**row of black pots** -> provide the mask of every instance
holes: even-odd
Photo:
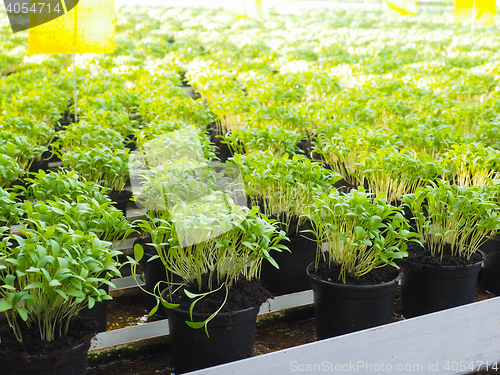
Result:
[[[408,298],[411,303],[405,307],[409,315],[415,316],[472,302],[474,295],[477,277],[482,261],[471,266],[456,270],[459,267],[425,267],[425,270],[401,272],[395,280],[377,285],[346,285],[320,280],[311,275],[314,263],[310,264],[307,269],[307,275],[314,292],[314,303],[316,327],[318,339],[324,339],[389,323],[392,319],[394,301],[399,282],[401,279],[403,299]],[[206,336],[204,330],[193,330],[184,323],[189,317],[189,312],[177,309],[169,310],[168,315],[175,372],[183,373],[248,357],[252,354],[258,307],[251,309],[239,311],[232,314],[219,314],[208,326],[210,337]],[[197,314],[194,320],[202,321],[209,315]],[[421,289],[417,286],[422,280],[426,280]]]
[[[279,270],[263,267],[262,278],[275,294],[287,294],[313,288],[317,335],[319,340],[389,323],[392,319],[395,294],[400,280],[403,306],[403,315],[408,318],[473,302],[477,278],[482,262],[466,267],[449,267],[425,266],[415,270],[408,264],[401,264],[406,269],[396,279],[383,284],[365,286],[345,285],[319,280],[310,275],[316,251],[316,242],[302,237],[293,237],[288,245],[292,252],[274,253],[274,257],[280,266]],[[174,362],[174,366],[179,373],[186,372],[248,357],[252,351],[258,307],[229,314],[220,314],[208,324],[210,338],[206,337],[205,330],[193,330],[185,324],[188,312],[174,308],[166,312],[159,310],[157,315],[168,315]],[[149,261],[154,253],[154,248],[145,247],[146,252],[142,262],[145,279],[145,289],[152,293],[155,286],[158,282],[166,279],[164,266],[159,259]],[[148,310],[156,305],[156,299],[150,296],[146,301]],[[207,317],[202,314],[195,316],[195,321],[202,321]],[[148,243],[151,239],[142,239],[142,244]],[[306,273],[303,266],[309,263]]]
[[[256,326],[256,320],[259,308],[255,307],[233,313],[218,314],[207,326],[211,337],[207,337],[203,329],[194,330],[186,325],[185,321],[189,319],[189,312],[178,309],[173,309],[168,311],[171,344],[173,352],[173,362],[176,373],[182,373],[241,359],[251,356],[253,350]],[[310,275],[314,263],[310,263],[307,274],[314,291],[314,303],[318,338],[322,339],[376,326],[389,323],[391,319],[394,299],[399,280],[402,278],[402,292],[405,293],[405,287],[415,282],[410,272],[410,277],[405,279],[404,275],[384,284],[365,286],[345,285],[319,280]],[[86,348],[77,347],[64,361],[56,365],[48,360],[33,372],[28,364],[25,373],[47,374],[83,374],[82,368],[86,365]],[[470,279],[475,286],[474,274],[477,280],[478,267],[481,263],[466,268],[465,275],[453,276],[452,279]],[[208,315],[193,313],[194,321],[203,321]],[[450,287],[445,293],[455,292],[457,288],[445,283],[443,288]],[[434,276],[434,272],[426,271],[420,272],[422,277]],[[445,276],[450,273],[454,267],[443,267]],[[6,363],[7,374],[18,374],[11,371]],[[442,275],[438,275],[436,279],[443,280]],[[464,288],[469,291],[473,289],[469,287]],[[409,292],[415,291],[410,287]],[[432,289],[442,281],[439,281]]]
[[[317,334],[319,339],[332,337],[388,323],[392,320],[394,300],[399,281],[401,281],[402,312],[405,318],[410,318],[466,304],[473,302],[478,275],[482,262],[465,267],[450,267],[424,266],[419,269],[412,269],[410,266],[394,280],[383,284],[375,285],[346,285],[320,280],[311,276],[312,264],[308,267],[308,273],[314,292],[314,302]]]

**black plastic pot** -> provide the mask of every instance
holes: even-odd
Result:
[[[158,254],[155,247],[146,244],[151,243],[151,237],[147,237],[143,238],[138,238],[134,241],[134,245],[139,244],[144,248],[144,255],[140,262],[143,271],[144,279],[144,289],[150,293],[153,293],[156,285],[161,281],[166,281],[167,277],[165,267],[159,258],[149,261],[153,256]],[[149,311],[157,305],[157,301],[155,297],[144,292],[144,297],[147,310]],[[158,309],[154,315],[165,318],[166,316],[163,309]]]
[[[33,161],[29,168],[29,172],[39,173],[39,170],[48,171],[49,164],[48,160],[42,159],[40,161],[36,160]]]
[[[483,280],[485,289],[490,292],[495,294],[500,295],[500,241],[490,238],[481,246],[481,250],[485,253],[485,258],[483,268]]]
[[[272,264],[267,261],[263,261],[262,265],[260,278],[263,283],[270,292],[276,295],[281,295],[293,293],[311,289],[311,286],[305,270],[308,265],[315,260],[317,245],[316,241],[299,236],[290,238],[291,242],[283,242],[283,244],[289,248],[291,252],[286,251],[271,253],[272,257],[276,261],[280,268],[276,269]]]
[[[125,139],[125,147],[131,150],[130,151],[130,152],[134,151],[138,148],[136,143],[137,141],[136,137],[132,134],[129,134]]]
[[[231,156],[233,156],[231,151],[228,145],[221,142],[223,139],[223,134],[219,131],[214,123],[208,126],[207,131],[208,131],[211,143],[216,146],[215,153],[219,159],[221,163],[225,163]]]
[[[108,310],[109,300],[100,302],[96,302],[92,309],[85,308],[80,311],[79,315],[93,318],[94,320],[98,322],[98,327],[97,332],[105,332],[107,328],[108,314]],[[109,291],[109,285],[104,284],[99,288],[105,290],[107,294]]]
[[[132,197],[133,193],[127,190],[123,190],[119,192],[112,191],[114,192],[109,193],[109,197],[114,203],[117,209],[121,210],[126,218],[127,212],[127,207],[131,197]]]
[[[401,281],[401,287],[402,309],[404,317],[409,318],[450,308],[455,307],[473,302],[479,272],[481,268],[483,261],[465,267],[447,266],[425,265],[421,268],[412,267],[407,261],[401,263],[405,271]]]
[[[0,373],[3,375],[84,375],[87,371],[87,362],[88,352],[90,345],[82,343],[70,351],[64,353],[65,355],[61,358],[56,359],[51,356],[29,356],[29,362],[25,363],[20,361],[7,359],[0,357]]]
[[[145,253],[141,260],[141,264],[143,268],[144,276],[144,280],[145,284],[144,289],[153,294],[154,289],[158,282],[162,281],[166,281],[167,277],[165,267],[159,258],[149,261],[153,256],[153,254]],[[146,306],[147,310],[149,311],[157,305],[156,298],[148,294],[145,294]],[[155,315],[162,317],[166,317],[163,309],[158,309]]]
[[[189,312],[178,309],[172,309],[168,311],[171,346],[173,353],[173,364],[176,373],[183,373],[242,359],[246,358],[252,355],[254,345],[256,325],[256,320],[259,308],[256,307],[231,313],[220,313],[208,323],[208,332],[211,336],[207,337],[204,329],[193,329],[184,322],[189,319]],[[193,321],[204,321],[210,314],[193,313]]]
[[[314,291],[314,304],[317,336],[319,340],[390,323],[393,315],[393,306],[396,292],[401,274],[394,280],[384,284],[372,285],[348,285],[325,281],[314,278],[310,273],[315,268],[312,262],[307,269],[307,273]]]

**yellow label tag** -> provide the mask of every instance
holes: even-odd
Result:
[[[496,12],[496,4],[495,0],[455,0],[455,4],[454,13],[455,23],[472,23],[479,25],[493,25]]]
[[[416,15],[416,1],[414,0],[387,0],[387,3],[390,9],[392,9],[398,12],[402,15]]]
[[[61,54],[84,53],[113,53],[115,48],[115,34],[116,16],[114,0],[80,0],[77,5],[72,8],[71,1],[67,0],[64,3],[64,15],[51,21],[29,29],[29,39],[28,54]],[[40,16],[34,13],[30,18],[30,24],[41,23],[35,18]]]

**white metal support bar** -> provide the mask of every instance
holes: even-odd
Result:
[[[496,364],[500,369],[500,297],[483,301],[374,328],[287,349],[190,373],[194,375],[230,375],[311,373],[364,374],[468,374],[486,366],[490,368]]]

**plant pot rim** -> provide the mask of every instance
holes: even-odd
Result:
[[[333,285],[338,286],[342,288],[355,290],[359,290],[363,289],[364,290],[369,289],[373,290],[383,288],[391,284],[397,283],[401,280],[403,273],[403,269],[400,267],[398,267],[399,273],[395,279],[388,281],[384,283],[368,285],[351,285],[342,283],[332,282],[327,281],[313,277],[310,272],[310,268],[312,269],[315,262],[311,262],[308,266],[306,270],[309,278],[321,284],[326,285]]]
[[[217,313],[216,317],[220,317],[223,318],[236,316],[245,314],[250,312],[256,309],[259,310],[261,306],[255,306],[249,308],[231,311],[232,312],[221,312]],[[193,312],[192,315],[194,319],[194,317],[201,318],[205,318],[211,315],[213,313],[207,313]],[[180,313],[184,313],[189,315],[189,310],[186,310],[179,307],[178,307],[171,309],[167,309],[167,311],[175,310],[176,312]],[[166,287],[161,293],[162,297],[167,289]]]
[[[479,261],[475,263],[469,264],[467,264],[463,266],[448,266],[432,264],[426,264],[422,263],[422,266],[417,268],[436,269],[443,269],[450,270],[461,269],[474,268],[479,266],[484,263],[485,257],[486,259],[486,255],[482,250],[478,249],[475,251],[480,254],[482,256],[482,260]],[[400,262],[405,262],[411,265],[412,266],[416,265],[410,261],[409,262],[409,258],[403,258]]]
[[[248,314],[257,310],[257,313],[260,309],[260,305],[259,307],[253,307],[241,310],[237,310],[230,312],[221,313],[221,312],[217,313],[214,319],[218,318],[221,319],[228,319],[236,317],[243,315]],[[192,314],[193,320],[197,320],[204,319],[210,316],[213,313],[207,313],[193,312]],[[189,311],[179,308],[174,308],[172,309],[168,309],[168,312],[172,310],[179,314],[183,314],[189,316]]]

